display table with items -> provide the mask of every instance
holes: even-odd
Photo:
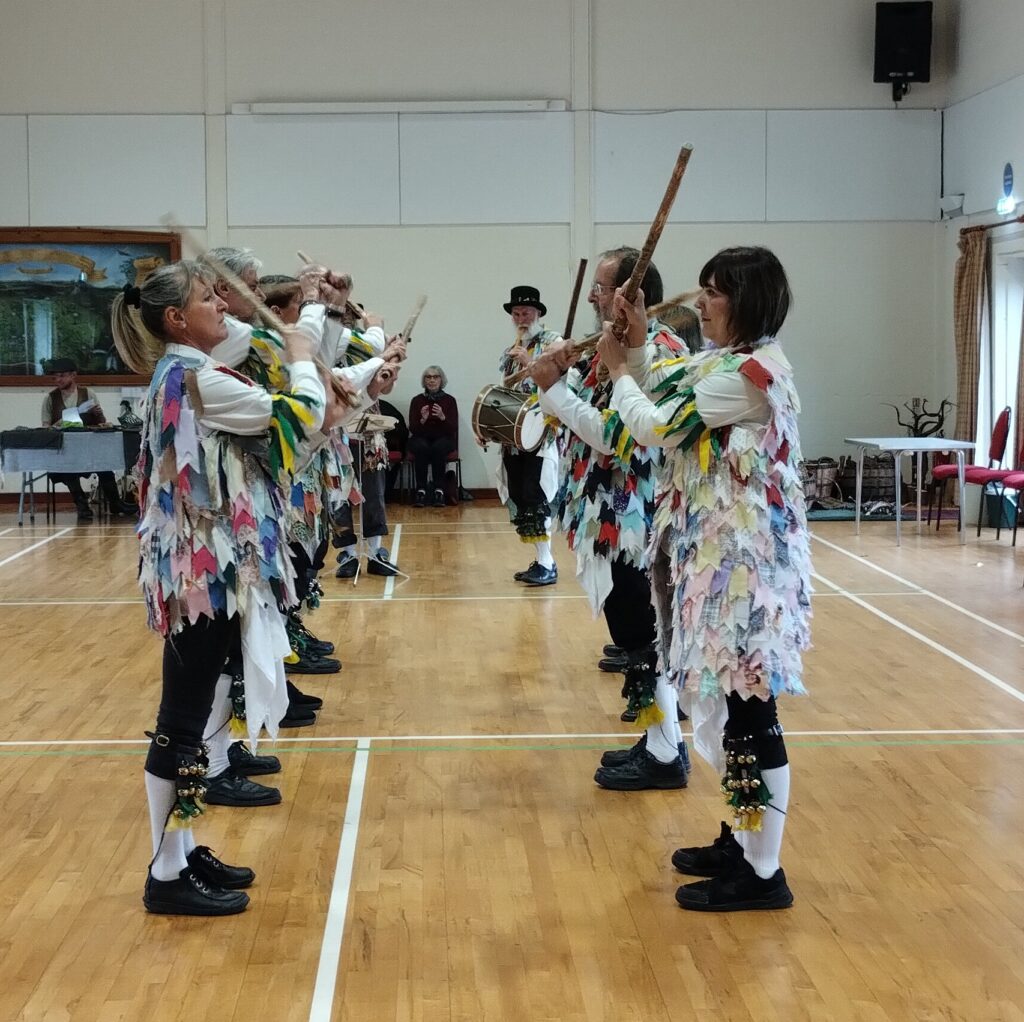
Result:
[[[23,525],[25,499],[28,494],[30,523],[35,521],[34,483],[50,474],[71,474],[86,475],[103,471],[122,473],[131,471],[138,457],[140,445],[140,431],[112,427],[59,430],[51,428],[17,429],[0,432],[0,471],[21,474],[18,514],[18,526]],[[46,513],[48,523],[55,514],[55,493],[49,486]]]
[[[920,533],[922,525],[922,458],[925,453],[953,453],[957,459],[958,480],[962,494],[964,483],[965,452],[973,451],[976,446],[974,442],[952,440],[940,437],[866,437],[846,438],[844,442],[855,447],[857,466],[855,506],[856,531],[859,536],[860,526],[864,459],[866,451],[871,450],[891,454],[894,463],[896,540],[898,547],[901,542],[901,460],[904,455],[916,455],[917,526]],[[966,543],[966,536],[964,530],[960,529],[960,544]]]

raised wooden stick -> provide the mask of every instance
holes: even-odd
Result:
[[[425,306],[427,299],[427,295],[419,295],[414,309],[401,333],[402,337],[406,344],[410,343],[412,331],[415,326],[417,321]]]
[[[579,264],[573,292],[568,312],[565,330],[563,332],[562,336],[566,338],[570,337],[573,327],[579,298],[583,283],[585,273],[588,262],[587,258],[581,258]]]
[[[701,294],[701,289],[696,289],[678,294],[660,303],[646,307],[647,319],[660,318],[672,310],[688,304]],[[602,332],[596,332],[578,341],[572,343],[570,351],[575,359],[595,349],[602,336]],[[530,376],[530,367],[527,367],[506,378],[505,386],[513,386]],[[666,317],[667,325],[673,325],[670,318]]]
[[[259,300],[250,288],[229,268],[220,261],[203,251],[192,234],[174,220],[173,216],[168,214],[161,218],[161,222],[180,235],[182,243],[192,248],[197,254],[202,253],[202,260],[222,279],[270,326],[284,337],[290,328],[267,306]],[[314,354],[313,361],[320,372],[326,374],[328,380],[337,397],[352,407],[358,407],[361,403],[359,397],[346,391],[330,369]]]
[[[686,144],[681,149],[661,203],[639,256],[630,276],[623,288],[623,296],[631,305],[635,300],[637,291],[648,268],[674,202],[693,149],[692,145]],[[619,314],[612,325],[612,332],[620,341],[625,334],[627,322],[624,314]]]

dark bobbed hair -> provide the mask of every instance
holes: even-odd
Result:
[[[623,286],[630,277],[640,255],[639,250],[625,245],[600,253],[600,261],[615,260],[617,264],[614,282],[617,288]],[[640,284],[646,306],[660,304],[664,299],[664,289],[661,276],[654,263],[650,262]]]
[[[713,276],[715,288],[730,300],[729,325],[733,343],[748,345],[765,336],[773,337],[778,334],[786,318],[792,300],[792,296],[785,271],[775,254],[764,247],[732,247],[720,251],[709,260],[700,271],[699,280],[701,287],[706,287]]]
[[[297,278],[285,275],[270,275],[259,278],[259,285],[265,296],[265,304],[268,308],[274,306],[281,308],[286,307],[300,291],[300,285]]]

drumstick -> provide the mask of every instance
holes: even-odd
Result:
[[[660,303],[646,307],[647,318],[660,318],[673,310],[686,305],[701,294],[701,289],[696,289],[678,294]],[[577,358],[595,349],[602,336],[602,332],[596,332],[572,344],[570,350],[573,357]],[[527,367],[506,378],[506,386],[514,386],[530,375],[530,368]],[[672,325],[671,320],[667,317],[667,325]]]
[[[567,317],[566,326],[562,336],[566,338],[570,337],[574,323],[577,306],[584,278],[585,272],[588,262],[587,258],[581,258],[579,262],[578,270]]]
[[[359,319],[363,319],[364,310],[358,305],[350,299],[346,299],[345,306],[345,311]],[[300,261],[307,265],[318,265],[305,253],[301,250],[297,250],[297,255]],[[334,306],[327,306],[334,311],[337,311]]]
[[[427,301],[427,295],[420,295],[418,299],[411,315],[400,335],[407,344],[410,342],[412,331]]]
[[[210,256],[208,252],[203,255],[204,262],[222,279],[257,313],[274,329],[284,337],[289,328],[271,309],[261,302],[247,285],[232,271],[220,261]],[[318,370],[326,374],[332,389],[337,397],[352,407],[359,407],[361,401],[358,395],[353,395],[343,389],[340,382],[320,359],[314,355],[312,359]],[[196,240],[187,229],[176,223],[172,215],[168,214],[161,218],[161,222],[180,235],[182,242],[197,252],[203,252]]]

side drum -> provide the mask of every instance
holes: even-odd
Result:
[[[477,395],[472,412],[472,428],[477,439],[484,444],[492,442],[530,452],[537,450],[543,441],[545,429],[544,417],[534,397],[528,394],[490,384]]]

